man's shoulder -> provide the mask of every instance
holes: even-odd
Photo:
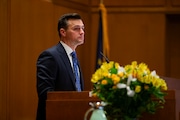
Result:
[[[59,53],[59,51],[61,51],[60,45],[58,45],[59,43],[58,44],[44,50],[40,53],[40,56],[45,55],[51,55]]]
[[[51,47],[45,50],[44,51],[44,52],[48,52],[52,53],[56,52],[54,53],[61,51],[62,51],[62,46],[59,42],[58,44]]]

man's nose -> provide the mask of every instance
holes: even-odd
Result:
[[[80,33],[83,34],[85,33],[83,28],[80,28]]]

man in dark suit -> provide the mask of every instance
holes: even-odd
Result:
[[[76,13],[71,13],[61,16],[58,22],[58,31],[60,39],[60,42],[56,45],[42,52],[39,57],[37,61],[37,83],[38,103],[38,107],[36,120],[46,120],[46,106],[47,92],[52,91],[82,91],[84,88],[81,70],[80,67],[79,62],[77,62],[77,75],[76,77],[72,58],[72,52],[74,52],[78,45],[80,45],[84,43],[84,25],[82,20],[80,16]],[[79,81],[77,86],[76,82]]]

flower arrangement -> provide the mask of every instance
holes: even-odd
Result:
[[[164,101],[165,103],[164,96],[166,95],[165,90],[167,90],[167,86],[165,81],[159,77],[156,73],[156,71],[151,71],[145,63],[142,63],[138,64],[137,61],[133,61],[131,64],[127,65],[124,67],[120,66],[118,62],[111,61],[108,63],[104,62],[96,71],[92,76],[91,81],[93,84],[93,90],[91,91],[93,96],[97,96],[99,99],[107,104],[107,105],[103,107],[106,112],[109,119],[118,120],[132,120],[132,118],[136,118],[140,117],[143,112],[155,113],[156,109],[158,108],[162,108],[163,106]]]

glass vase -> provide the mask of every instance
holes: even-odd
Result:
[[[84,119],[85,120],[87,120],[89,113],[92,112],[91,117],[90,115],[90,120],[107,120],[105,113],[103,109],[103,106],[99,103],[101,102],[97,102],[95,103],[90,103],[90,104],[92,107],[88,110],[87,111],[85,114]]]

